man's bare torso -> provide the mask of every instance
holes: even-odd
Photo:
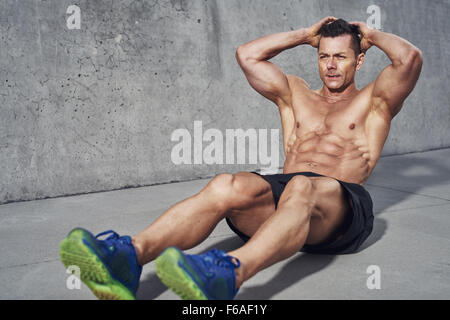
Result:
[[[318,90],[312,91],[302,79],[289,75],[289,82],[292,92],[292,106],[280,106],[280,110],[283,130],[283,138],[286,157],[283,173],[310,171],[344,181],[360,184],[364,184],[373,170],[378,159],[389,131],[390,120],[375,109],[371,96],[372,84],[359,91],[357,89],[353,94],[345,99],[334,101],[321,96]]]

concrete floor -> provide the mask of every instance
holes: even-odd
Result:
[[[450,148],[434,151],[381,158],[372,176],[366,185],[374,200],[375,223],[374,231],[358,253],[338,256],[298,254],[259,273],[242,287],[235,299],[450,299]],[[58,250],[60,242],[73,227],[82,226],[96,233],[112,228],[120,234],[135,234],[148,225],[172,204],[199,191],[210,179],[51,199],[6,204],[0,206],[0,299],[96,299],[84,284],[78,289],[69,290],[66,285],[68,275],[59,259]],[[154,263],[144,267],[137,299],[179,299],[160,282],[154,271]],[[242,244],[241,240],[230,231],[226,223],[221,222],[207,240],[190,252],[202,252],[214,246],[228,251]],[[367,285],[374,276],[368,267],[374,265],[379,267],[380,289],[369,289]]]

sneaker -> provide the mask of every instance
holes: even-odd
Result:
[[[116,232],[109,230],[101,233],[94,237],[89,231],[81,228],[74,228],[62,242],[60,246],[60,257],[65,267],[67,268],[72,265],[80,267],[80,275],[81,279],[99,299],[107,299],[134,300],[139,283],[142,267],[138,265],[136,251],[129,236],[124,236],[120,237]],[[108,234],[112,234],[104,240],[97,239]]]
[[[203,254],[197,255],[192,255],[186,254],[174,247],[169,247],[156,259],[155,263],[156,269],[156,273],[163,283],[183,299],[196,300],[232,300],[239,291],[235,289],[236,283],[236,279],[234,270],[240,266],[239,260],[228,255],[223,251],[217,249],[213,249]],[[231,260],[236,259],[236,264]]]

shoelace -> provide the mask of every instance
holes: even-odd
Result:
[[[105,231],[96,235],[95,238],[97,239],[102,236],[109,234],[112,234],[104,240],[106,244],[110,245],[114,241],[118,241],[122,244],[130,244],[130,238],[128,237],[120,237],[115,231],[111,230],[106,230],[108,231]]]
[[[239,259],[233,257],[228,255],[217,249],[213,249],[212,248],[211,253],[217,258],[213,260],[215,264],[222,267],[225,266],[231,267],[235,269],[239,267],[240,263]],[[233,259],[235,260],[237,264],[233,263]]]

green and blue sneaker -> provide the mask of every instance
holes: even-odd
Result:
[[[236,285],[236,278],[234,270],[240,266],[239,260],[228,255],[223,251],[217,249],[213,249],[203,254],[195,255],[184,254],[182,251],[174,247],[169,247],[155,260],[156,272],[163,283],[183,299],[196,300],[232,300],[239,291],[235,289]],[[232,261],[236,260],[236,264]]]
[[[120,237],[116,232],[109,230],[101,233],[94,237],[89,231],[81,228],[74,228],[62,242],[60,246],[60,258],[66,268],[70,266],[77,266],[80,270],[80,278],[99,299],[110,299],[131,300],[135,299],[136,293],[139,283],[142,267],[138,264],[136,251],[129,236],[124,236]],[[97,239],[108,234],[112,234],[104,240]]]

